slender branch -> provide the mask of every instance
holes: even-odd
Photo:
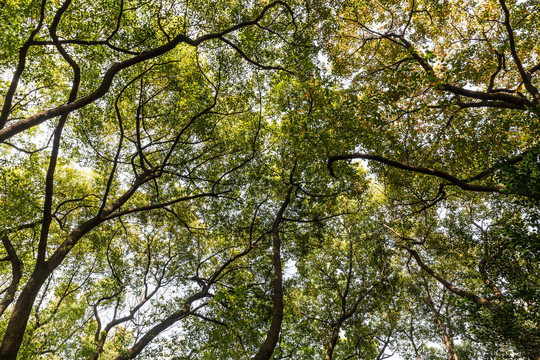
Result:
[[[264,65],[252,59],[243,51],[236,45],[230,41],[225,38],[221,38],[220,40],[221,40],[227,44],[231,47],[247,61],[252,64],[261,69],[266,70],[279,70],[284,71],[291,74],[294,74],[294,72],[286,69],[280,66],[276,66]]]
[[[227,325],[216,320],[210,319],[202,315],[197,314],[195,312],[209,303],[206,302],[192,309],[192,304],[196,301],[208,297],[210,288],[221,278],[220,276],[227,268],[227,267],[238,259],[248,254],[255,246],[252,242],[241,252],[231,257],[216,270],[208,280],[203,282],[202,290],[190,296],[184,303],[183,307],[167,317],[154,326],[147,332],[128,350],[122,355],[118,356],[115,360],[124,360],[131,359],[137,356],[154,338],[177,322],[189,315],[194,315],[204,319],[225,326]],[[194,277],[194,281],[201,280]]]
[[[445,298],[446,293],[443,293],[442,299],[440,304],[439,309],[437,309],[433,300],[431,293],[429,289],[429,285],[427,281],[424,276],[422,276],[423,284],[427,294],[426,302],[433,313],[436,323],[441,333],[441,335],[446,346],[449,360],[458,360],[452,336],[446,329],[440,317],[440,311],[443,305]]]
[[[426,264],[422,260],[417,252],[413,249],[404,246],[400,246],[404,249],[410,253],[420,267],[427,273],[434,278],[446,288],[457,295],[461,297],[466,298],[480,305],[485,307],[489,310],[493,312],[495,309],[494,305],[487,299],[473,294],[467,291],[457,287],[453,284],[448,281]]]
[[[218,193],[208,192],[177,198],[166,202],[150,205],[135,208],[127,209],[122,211],[116,212],[106,216],[102,216],[103,220],[108,220],[119,217],[124,216],[128,214],[145,211],[157,209],[161,208],[181,202],[186,201],[193,200],[198,198],[207,197],[218,197],[223,194],[230,192],[228,191]]]
[[[134,51],[126,49],[121,48],[112,44],[111,44],[109,40],[92,40],[70,39],[63,39],[65,40],[60,40],[60,44],[65,45],[77,45],[86,46],[101,45],[106,46],[113,50],[126,54],[131,55],[136,55],[140,54],[140,51]],[[54,45],[53,41],[47,40],[35,40],[31,42],[31,45],[37,45],[41,46]]]
[[[39,32],[43,25],[45,8],[47,0],[42,0],[40,10],[40,16],[38,24],[34,30],[31,33],[28,39],[19,51],[19,58],[17,68],[13,74],[12,81],[4,99],[4,103],[0,115],[0,132],[6,126],[11,108],[12,101],[22,74],[25,68],[26,58],[29,49],[34,38]]]

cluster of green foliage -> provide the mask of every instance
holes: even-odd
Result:
[[[321,359],[540,359],[540,4],[533,0],[409,0],[197,1],[161,0],[0,0],[0,21],[4,33],[0,59],[0,359]]]

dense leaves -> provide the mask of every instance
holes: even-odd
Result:
[[[5,40],[0,47],[0,286],[0,359],[282,359],[540,359],[540,179],[539,4],[534,1],[273,1],[188,1],[164,0],[32,1],[0,0],[0,18]]]

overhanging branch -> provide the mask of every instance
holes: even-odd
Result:
[[[377,155],[358,153],[352,153],[354,154],[349,154],[333,156],[329,158],[327,165],[330,173],[333,177],[337,177],[333,169],[333,163],[340,160],[347,160],[358,159],[371,160],[391,166],[395,168],[411,172],[434,176],[444,180],[448,181],[450,185],[455,185],[466,191],[485,192],[493,192],[498,193],[505,189],[504,187],[495,185],[482,185],[470,184],[467,180],[463,180],[445,172],[439,170],[405,164]]]

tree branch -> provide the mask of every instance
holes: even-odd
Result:
[[[288,8],[288,5],[282,1],[278,0],[270,3],[264,7],[256,18],[252,20],[242,22],[219,32],[206,34],[194,39],[192,39],[182,34],[177,35],[171,41],[151,50],[145,51],[139,54],[121,62],[116,62],[106,71],[98,88],[89,94],[79,99],[39,113],[14,123],[0,130],[0,143],[19,133],[60,115],[66,115],[91,103],[104,96],[109,90],[112,84],[114,77],[121,71],[135,65],[162,55],[170,51],[182,42],[196,48],[202,43],[210,40],[223,38],[227,34],[234,32],[243,28],[257,24],[266,14],[271,9],[280,5]]]
[[[335,161],[344,160],[357,159],[372,160],[400,169],[408,171],[437,177],[447,181],[452,185],[458,186],[460,188],[467,191],[486,192],[493,192],[498,193],[505,188],[500,186],[492,185],[493,186],[469,184],[468,180],[463,180],[456,178],[456,177],[445,172],[429,168],[419,167],[401,163],[378,155],[365,154],[361,153],[352,153],[354,154],[339,155],[330,157],[327,164],[330,173],[333,177],[337,177],[332,166]]]
[[[532,84],[531,79],[531,73],[527,73],[523,67],[522,63],[517,53],[514,35],[514,32],[510,23],[510,14],[506,4],[505,0],[499,0],[501,6],[503,10],[505,18],[504,21],[505,28],[506,28],[510,46],[510,51],[520,74],[524,85],[527,90],[533,97],[533,101],[536,106],[540,101],[540,94],[537,88]]]
[[[22,276],[22,269],[23,263],[19,258],[12,244],[7,235],[3,235],[1,238],[2,243],[7,252],[9,261],[11,262],[12,272],[12,279],[10,284],[6,290],[5,289],[6,293],[0,302],[0,318],[4,312],[9,305],[13,302],[16,291],[20,280]]]
[[[453,284],[448,281],[423,262],[420,257],[418,253],[414,250],[410,248],[403,246],[399,246],[409,252],[415,260],[420,267],[427,273],[434,278],[446,288],[457,295],[461,297],[466,298],[480,305],[485,307],[489,310],[493,312],[495,309],[494,305],[487,299],[473,294],[467,291],[457,287]]]
[[[0,134],[7,122],[11,108],[12,101],[22,74],[25,68],[26,58],[29,49],[34,38],[39,32],[43,25],[46,0],[42,0],[40,10],[40,16],[38,24],[34,30],[31,33],[28,39],[19,51],[19,58],[17,68],[13,74],[12,80],[9,88],[6,94],[0,117]]]

